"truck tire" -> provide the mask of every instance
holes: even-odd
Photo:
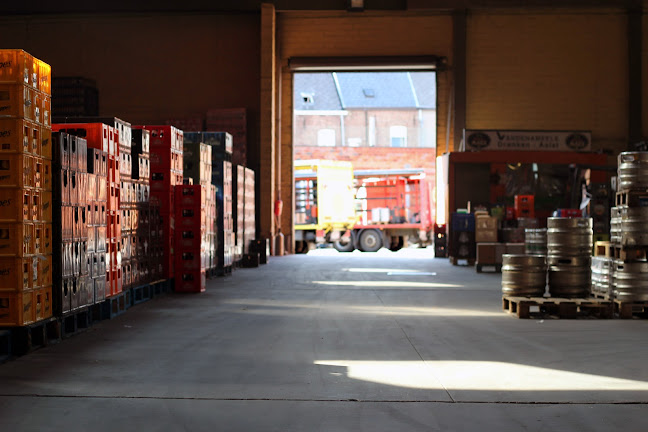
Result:
[[[339,252],[351,252],[355,250],[355,248],[352,239],[349,239],[349,241],[345,243],[343,243],[338,240],[333,243],[333,247]]]
[[[295,253],[298,254],[306,254],[309,250],[307,241],[301,240],[297,240],[299,241],[295,241]]]
[[[389,249],[391,251],[397,251],[401,250],[404,245],[404,239],[401,235],[397,237],[391,237],[391,243]]]
[[[383,245],[383,237],[380,231],[371,229],[369,229],[362,232],[359,239],[359,249],[364,252],[375,252],[379,250]]]

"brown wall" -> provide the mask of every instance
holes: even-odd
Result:
[[[100,115],[116,115],[136,124],[162,122],[167,119],[203,115],[209,108],[248,107],[248,160],[253,168],[258,162],[258,137],[260,60],[260,19],[258,14],[229,14],[225,15],[122,15],[27,18],[13,18],[0,19],[0,40],[3,47],[22,48],[52,65],[53,76],[83,76],[97,80],[100,98]]]
[[[627,19],[625,14],[619,11],[593,13],[529,14],[514,13],[502,14],[477,13],[469,15],[467,25],[467,91],[466,118],[467,128],[547,130],[592,130],[593,150],[607,149],[616,152],[625,150],[628,138]]]

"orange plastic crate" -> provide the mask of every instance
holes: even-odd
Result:
[[[53,206],[52,197],[52,193],[48,191],[34,191],[40,194],[40,208],[35,209],[38,215],[35,220],[52,223],[52,210]]]
[[[22,119],[5,119],[0,119],[0,152],[15,153],[26,153],[37,154],[41,144],[41,126],[34,122]]]
[[[34,59],[38,69],[38,89],[42,92],[47,95],[51,95],[51,66],[43,61],[42,60]]]
[[[52,286],[48,286],[34,290],[35,320],[38,321],[52,317],[53,313],[52,308]]]
[[[35,234],[35,226],[30,223],[18,222],[16,223],[0,223],[0,256],[7,256],[22,257],[34,254]]]
[[[41,126],[40,133],[40,145],[39,149],[40,151],[40,155],[44,158],[48,160],[52,160],[52,131],[50,127]]]
[[[7,326],[23,326],[34,322],[36,318],[34,303],[34,291],[31,290],[18,293],[14,293],[0,292],[0,325]]]
[[[34,257],[0,257],[0,291],[17,292],[29,290],[34,288]]]
[[[52,255],[37,255],[35,258],[35,262],[34,287],[45,287],[52,284],[52,269],[53,271],[52,262]]]
[[[41,157],[35,157],[34,159],[37,169],[39,164],[40,166],[40,187],[45,190],[50,191],[52,190],[52,161],[48,160]],[[38,175],[38,171],[35,168],[35,174]]]
[[[0,154],[0,187],[8,187],[19,188],[34,187],[35,178],[34,173],[34,156],[27,154]]]
[[[20,118],[40,123],[40,105],[42,101],[38,95],[38,91],[25,85],[17,84],[0,84],[0,117],[7,118]]]
[[[12,188],[0,188],[0,221],[9,222],[9,221],[22,222],[25,220],[32,220],[31,209],[31,191],[26,189]]]
[[[17,49],[2,49],[0,52],[0,83],[11,83],[27,85],[37,89],[39,85],[39,79],[40,63],[46,64],[41,62],[28,53],[23,50]],[[45,73],[48,70],[44,69]]]

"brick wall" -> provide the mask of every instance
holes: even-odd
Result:
[[[431,122],[430,126],[419,121],[419,112],[415,110],[348,110],[343,119],[339,116],[303,115],[296,115],[294,119],[293,134],[293,143],[295,147],[305,145],[318,145],[318,131],[322,129],[331,129],[335,131],[336,145],[348,146],[351,140],[359,140],[357,145],[368,146],[371,139],[369,125],[372,117],[375,129],[373,145],[380,147],[387,147],[391,146],[390,126],[403,126],[407,128],[407,147],[419,147],[420,138],[428,132],[432,135],[436,133],[436,124],[433,117],[427,120]],[[433,136],[429,136],[426,147],[434,147],[434,141]],[[344,134],[345,142],[342,144],[342,121],[344,125]],[[421,127],[430,127],[431,131],[422,131]]]

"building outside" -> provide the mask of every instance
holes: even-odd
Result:
[[[293,126],[294,160],[323,159],[351,161],[356,169],[380,169],[421,168],[430,175],[434,174],[436,138],[436,80],[434,72],[354,72],[296,73],[294,77],[294,113]]]

